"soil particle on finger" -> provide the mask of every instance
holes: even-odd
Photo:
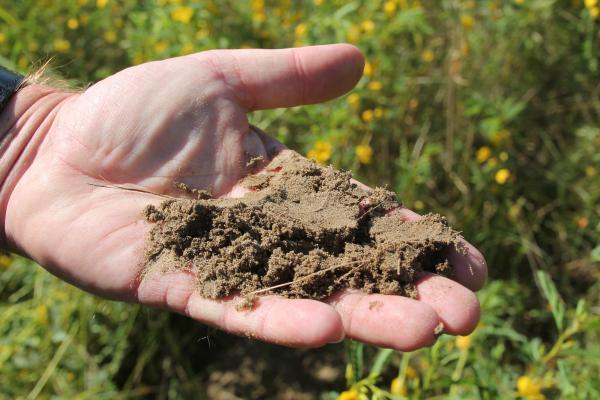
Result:
[[[204,296],[217,299],[238,292],[243,295],[274,293],[289,297],[324,299],[340,289],[351,288],[373,293],[416,296],[415,281],[423,271],[451,275],[451,266],[445,256],[446,250],[458,242],[458,232],[449,227],[446,220],[439,215],[429,214],[416,221],[405,221],[400,213],[388,212],[401,206],[394,193],[384,189],[366,190],[352,181],[350,173],[320,166],[292,152],[283,152],[272,160],[259,174],[249,176],[238,183],[250,191],[243,198],[223,198],[169,199],[157,206],[147,205],[143,215],[153,225],[148,238],[145,259],[147,270],[164,272],[184,268],[193,272],[197,279],[197,291]]]

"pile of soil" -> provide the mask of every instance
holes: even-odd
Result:
[[[286,152],[274,158],[259,174],[249,176],[239,183],[250,191],[242,198],[212,198],[204,191],[195,191],[196,199],[168,199],[158,206],[148,205],[143,212],[146,220],[154,224],[150,232],[146,252],[147,271],[170,271],[183,268],[192,271],[197,278],[197,290],[204,296],[216,299],[237,292],[247,296],[268,292],[290,297],[322,299],[343,288],[354,288],[373,293],[416,296],[414,281],[423,270],[450,276],[451,268],[446,258],[446,249],[457,244],[458,232],[450,228],[442,216],[430,214],[417,221],[405,222],[399,214],[392,211],[402,206],[394,193],[383,189],[367,190],[353,181],[350,173],[320,166],[294,152]]]

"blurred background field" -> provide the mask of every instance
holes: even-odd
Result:
[[[600,399],[600,217],[600,3],[596,0],[372,0],[366,1],[318,0],[297,1],[75,0],[0,0],[0,64],[27,73],[51,58],[56,74],[83,87],[130,65],[215,48],[274,48],[347,41],[361,48],[367,59],[363,78],[352,93],[326,104],[254,113],[251,122],[318,162],[352,170],[363,182],[393,188],[407,206],[421,213],[440,212],[487,256],[491,280],[479,295],[483,321],[470,337],[443,337],[431,348],[404,355],[352,344],[329,346],[324,350],[293,352],[231,338],[169,313],[102,300],[68,286],[27,260],[10,255],[0,255],[0,398],[290,398],[363,399],[367,398],[568,399]],[[296,380],[280,372],[295,364],[307,376]]]

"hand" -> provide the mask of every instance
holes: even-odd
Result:
[[[331,45],[296,49],[212,51],[142,65],[124,70],[94,85],[82,93],[63,94],[39,125],[27,149],[27,157],[22,156],[3,200],[7,243],[64,279],[86,290],[106,297],[166,308],[230,332],[290,346],[318,346],[347,337],[402,350],[412,350],[435,342],[434,330],[441,321],[448,334],[466,334],[474,328],[479,318],[479,304],[471,290],[480,288],[487,275],[482,255],[470,245],[468,256],[452,254],[457,272],[456,282],[439,276],[426,277],[418,283],[419,301],[397,296],[371,295],[348,291],[337,295],[328,302],[265,296],[253,311],[237,311],[234,298],[215,300],[202,298],[194,292],[194,278],[183,272],[175,272],[140,280],[141,263],[145,238],[150,227],[141,217],[141,211],[147,204],[161,201],[156,196],[97,187],[89,184],[135,184],[153,192],[172,193],[174,180],[196,188],[210,188],[216,197],[237,192],[236,184],[244,175],[246,154],[267,156],[267,148],[276,142],[250,128],[246,114],[254,110],[314,103],[334,98],[351,89],[362,74],[363,58],[357,49],[348,45]],[[408,210],[400,210],[408,220],[419,217]],[[368,305],[377,300],[382,305],[372,311]]]

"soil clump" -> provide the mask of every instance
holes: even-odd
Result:
[[[239,184],[249,191],[243,198],[208,198],[205,191],[198,191],[194,199],[167,199],[158,206],[150,205],[144,209],[144,219],[154,224],[149,234],[145,258],[148,272],[187,269],[196,276],[198,293],[211,298],[219,298],[235,293],[250,296],[266,292],[291,297],[322,299],[343,288],[355,288],[370,293],[380,293],[416,297],[414,281],[423,270],[450,276],[451,268],[446,258],[446,250],[458,243],[458,232],[450,227],[441,215],[429,214],[419,220],[406,222],[399,213],[393,213],[402,205],[393,192],[380,188],[373,190],[365,189],[352,180],[350,173],[320,166],[296,153],[285,152],[274,158],[259,174],[246,176]]]

